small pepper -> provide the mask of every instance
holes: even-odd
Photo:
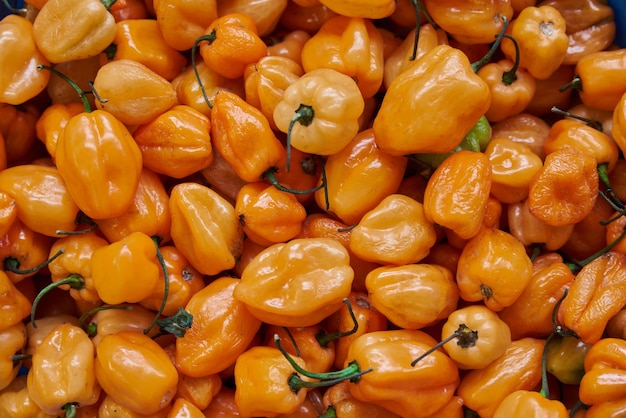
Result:
[[[592,345],[584,343],[574,336],[555,336],[551,340],[546,352],[546,363],[547,371],[556,377],[561,383],[574,385],[579,384],[585,373],[584,364],[584,359],[586,354]]]
[[[0,362],[0,391],[8,387],[18,374],[22,363],[23,351],[26,345],[27,337],[25,326],[21,321],[0,331],[0,345],[1,349]]]
[[[605,410],[606,415],[600,415],[600,411],[607,407],[611,410],[610,405],[614,403],[617,411],[623,411],[624,394],[623,389],[626,379],[626,365],[624,361],[626,353],[626,341],[622,339],[610,338],[604,338],[593,344],[585,356],[584,363],[585,373],[580,383],[579,392],[580,400],[585,404],[590,406],[589,410],[594,417],[607,416],[620,416],[616,414],[608,414],[609,411]]]

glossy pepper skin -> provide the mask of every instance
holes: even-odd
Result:
[[[349,391],[349,382],[345,381],[332,386],[325,391],[322,400],[324,405],[327,409],[332,408],[337,417],[346,418],[355,418],[365,416],[372,418],[399,418],[400,416],[380,406],[366,402],[363,402],[355,398]]]
[[[56,145],[59,137],[68,121],[74,116],[84,111],[84,106],[80,103],[75,103],[59,104],[61,103],[48,106],[37,120],[35,125],[37,138],[44,143],[49,155],[54,159],[56,154]]]
[[[580,82],[580,87],[579,96],[583,103],[589,106],[597,109],[610,111],[614,109],[620,98],[626,91],[626,84],[623,76],[626,71],[626,50],[622,48],[616,50],[595,52],[587,55],[581,58],[576,65],[575,70],[577,78],[574,83],[577,87]]]
[[[349,384],[349,391],[358,400],[375,404],[404,417],[426,417],[445,406],[452,398],[459,382],[458,368],[454,362],[441,351],[436,351],[423,359],[413,367],[410,362],[436,344],[435,340],[424,332],[415,330],[388,330],[367,333],[354,340],[349,349],[346,364],[355,360],[363,371],[372,367],[372,372],[362,375],[358,382]]]
[[[275,244],[258,254],[247,266],[242,273],[241,280],[235,290],[234,295],[237,300],[245,303],[252,314],[264,322],[281,326],[305,326],[314,325],[340,308],[343,299],[349,295],[354,275],[353,269],[349,266],[349,256],[347,250],[336,240],[329,238],[299,238],[285,243]]]
[[[116,26],[114,18],[103,3],[98,0],[81,1],[69,0],[48,0],[37,15],[33,24],[33,31],[36,44],[46,58],[53,63],[58,63],[87,58],[97,55],[113,42],[116,34]]]
[[[438,45],[429,51],[394,79],[387,90],[373,125],[377,145],[383,150],[393,155],[430,152],[439,153],[452,151],[489,108],[491,98],[487,84],[473,71],[465,54],[458,49],[445,45]],[[422,118],[414,118],[414,114],[421,114]],[[445,107],[445,115],[438,110]]]
[[[612,117],[612,122],[611,135],[614,140],[623,153],[626,148],[626,92],[620,98],[617,103],[613,110]]]
[[[580,383],[579,392],[580,399],[586,404],[591,406],[590,410],[595,409],[600,409],[607,404],[614,403],[618,404],[623,403],[624,397],[623,388],[626,377],[625,369],[624,356],[626,353],[626,344],[624,340],[613,338],[603,338],[592,345],[585,357],[584,363],[585,373]]]
[[[157,258],[156,245],[150,237],[141,232],[135,232],[120,240],[108,245],[95,249],[91,257],[91,269],[94,287],[102,301],[109,304],[117,304],[125,302],[138,302],[150,295],[158,282],[160,267]]]
[[[14,325],[0,331],[0,355],[0,391],[9,386],[18,373],[22,364],[22,360],[14,360],[11,356],[22,354],[26,344],[27,336],[25,326],[21,321]]]
[[[69,324],[61,324],[54,328],[43,340],[33,355],[31,369],[28,375],[28,394],[44,413],[59,414],[66,404],[91,405],[98,401],[100,394],[100,387],[96,379],[95,369],[94,346],[86,333],[79,327]],[[52,385],[56,390],[49,390]]]
[[[58,236],[56,230],[73,231],[76,227],[75,221],[79,209],[70,195],[63,178],[56,168],[32,164],[22,164],[0,171],[0,191],[6,193],[16,201],[17,207],[17,215],[23,223],[33,231],[49,236]]]
[[[153,2],[155,15],[164,39],[167,44],[179,51],[185,51],[191,49],[196,39],[203,34],[206,29],[217,17],[217,4],[216,0],[204,0],[191,2],[184,0],[157,0]]]
[[[261,325],[260,321],[250,314],[244,304],[236,299],[233,294],[239,283],[239,279],[222,277],[215,280],[192,296],[185,308],[195,319],[183,337],[176,340],[175,360],[177,369],[188,376],[195,377],[208,376],[222,371],[232,365],[235,361],[248,347],[254,338]]]
[[[626,255],[614,252],[608,252],[592,261],[580,270],[571,286],[568,294],[560,305],[558,315],[560,323],[572,330],[579,336],[582,341],[591,344],[599,341],[610,318],[617,314],[626,301],[626,289],[623,284],[625,275]]]
[[[235,212],[234,206],[208,187],[195,183],[180,183],[173,188],[170,195],[171,229],[171,234],[174,244],[194,267],[203,274],[214,275],[235,266],[236,260],[241,253],[243,242],[243,231]]]
[[[320,68],[332,68],[355,79],[364,99],[370,98],[377,92],[382,84],[384,71],[383,56],[383,37],[371,21],[361,18],[351,18],[344,15],[338,15],[327,20],[322,26],[304,45],[302,51],[302,66],[305,72]]]
[[[365,1],[345,0],[336,1],[326,0],[320,0],[321,4],[327,7],[335,13],[351,17],[356,17],[374,19],[384,18],[389,16],[396,10],[396,2],[389,0],[369,0]]]
[[[32,276],[36,273],[36,269],[28,272],[15,272],[3,264],[6,263],[15,263],[20,270],[31,270],[47,260],[54,239],[50,237],[35,232],[26,226],[17,218],[12,221],[6,234],[0,237],[0,259],[2,259],[3,265],[3,270],[12,282],[17,283],[28,277]]]
[[[6,329],[20,322],[29,315],[32,306],[30,300],[25,297],[15,286],[9,279],[5,273],[1,272],[0,275],[0,330]]]
[[[69,120],[58,140],[56,150],[56,161],[59,172],[65,181],[69,194],[83,212],[92,219],[110,218],[122,215],[130,206],[138,184],[142,165],[141,152],[127,128],[108,112],[100,110],[78,114]],[[84,161],[92,161],[88,166]]]
[[[135,412],[152,415],[169,406],[175,395],[178,378],[178,373],[163,348],[147,336],[142,333],[130,331],[123,331],[103,337],[96,349],[95,375],[103,390],[117,402]]]
[[[546,352],[546,370],[558,379],[561,383],[578,385],[585,373],[584,364],[584,358],[592,345],[583,342],[574,336],[559,337],[555,336],[551,341]]]
[[[503,400],[494,413],[493,418],[531,417],[530,416],[541,418],[569,418],[568,411],[564,404],[558,400],[554,400],[548,399],[538,392],[526,390],[519,390],[510,394]]]
[[[331,68],[318,68],[307,72],[295,82],[285,89],[282,99],[276,106],[273,113],[274,121],[279,130],[288,134],[291,146],[303,152],[322,155],[332,155],[344,148],[357,133],[359,129],[358,118],[364,112],[365,102],[356,82],[349,76]]]
[[[37,65],[49,65],[50,63],[38,49],[33,38],[33,24],[25,18],[11,13],[0,21],[0,65],[3,69],[0,79],[0,102],[15,105],[21,104],[34,97],[45,89],[50,77],[50,72],[37,71]]]
[[[527,198],[523,202],[510,203],[507,208],[507,217],[509,224],[509,231],[513,235],[526,246],[540,245],[547,251],[554,251],[559,249],[569,240],[574,228],[574,224],[558,226],[550,225],[532,215],[530,211],[530,206]]]

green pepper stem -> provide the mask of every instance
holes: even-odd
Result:
[[[608,174],[608,163],[602,163],[597,166],[597,171],[599,178],[606,188],[606,192],[610,198],[614,201],[617,206],[623,208],[624,206],[623,202],[616,196],[613,190]]]
[[[39,64],[37,67],[37,71],[46,70],[59,77],[68,83],[77,93],[82,102],[84,109],[86,113],[91,113],[92,109],[86,96],[87,93],[79,87],[77,83],[72,80],[66,75],[62,73],[54,68],[50,66]]]
[[[289,124],[287,132],[286,147],[286,170],[288,173],[290,169],[291,151],[291,135],[293,128],[296,123],[299,123],[303,126],[309,126],[313,121],[315,114],[313,107],[309,105],[300,104]]]
[[[156,248],[156,252],[157,258],[162,269],[164,278],[164,294],[161,303],[160,307],[150,325],[145,329],[143,331],[144,334],[148,334],[157,323],[162,313],[165,308],[169,294],[169,275],[166,264],[159,247],[161,237],[156,236],[152,238]]]
[[[552,340],[557,333],[556,331],[553,331],[548,337],[545,342],[542,354],[541,373],[541,389],[539,393],[545,398],[549,400],[549,386],[547,372],[547,355],[549,346]]]
[[[70,288],[80,290],[85,288],[85,282],[82,276],[77,274],[73,274],[65,278],[56,282],[53,282],[44,287],[37,295],[34,300],[32,306],[30,317],[31,322],[33,327],[37,328],[35,320],[35,316],[37,307],[41,299],[49,292],[53,289],[63,285],[69,285]]]
[[[582,268],[596,259],[612,250],[626,235],[626,226],[625,226],[619,236],[614,240],[602,249],[593,254],[585,259],[581,261],[568,257],[572,262],[567,264],[570,269],[574,272]]]
[[[17,14],[21,16],[23,16],[27,13],[27,9],[25,8],[17,8],[9,4],[8,0],[2,0],[2,1],[6,8],[15,14]]]
[[[328,185],[327,176],[325,166],[325,162],[320,155],[321,167],[322,185],[324,185],[324,190],[325,208],[324,208],[327,212],[330,208],[329,196]]]
[[[509,71],[504,72],[502,76],[502,81],[504,85],[509,86],[514,83],[517,79],[517,71],[519,67],[520,59],[520,55],[519,46],[516,40],[513,36],[506,34],[502,35],[510,40],[513,44],[515,49],[515,59],[514,63],[512,67]]]
[[[87,325],[85,322],[87,318],[91,316],[100,311],[109,310],[120,310],[131,311],[134,307],[131,305],[103,305],[105,306],[100,306],[87,311],[80,316],[78,322],[80,326],[90,337],[94,337],[97,333],[97,324],[91,324]]]
[[[104,7],[108,10],[115,4],[117,0],[100,0],[100,1],[104,6]]]
[[[74,224],[79,225],[87,225],[90,227],[85,229],[72,231],[57,230],[54,232],[58,235],[80,235],[89,233],[95,231],[99,227],[97,223],[81,211],[80,210],[77,214]]]
[[[358,370],[358,364],[355,371],[351,370],[352,375],[319,381],[305,381],[295,372],[289,377],[288,384],[291,390],[296,393],[303,388],[312,388],[329,387],[347,380],[356,383],[362,375],[372,372],[373,368],[362,371]],[[357,363],[350,363],[353,364]]]
[[[15,257],[11,256],[6,257],[3,261],[3,268],[5,271],[9,271],[15,274],[21,274],[26,275],[34,273],[42,269],[48,265],[57,258],[64,253],[65,249],[59,249],[52,257],[40,264],[31,268],[27,269],[20,269],[20,264],[19,260]]]
[[[71,402],[66,404],[61,408],[65,411],[65,417],[68,418],[75,418],[76,414],[76,410],[79,404],[75,402]]]
[[[108,102],[110,100],[106,99],[103,99],[98,93],[94,86],[94,83],[90,81],[89,80],[88,84],[91,90],[91,92],[95,97],[98,102],[103,103],[103,104]]]
[[[563,85],[559,88],[559,92],[563,92],[569,89],[582,90],[583,86],[582,85],[582,80],[579,76],[575,76],[570,82],[564,85]]]
[[[585,409],[588,409],[588,406],[584,404],[581,400],[578,400],[571,409],[569,413],[569,417],[572,418],[575,416],[579,409],[580,410],[581,408]]]
[[[584,123],[588,126],[599,131],[599,132],[603,132],[603,126],[601,122],[588,118],[582,116],[576,115],[570,112],[562,110],[555,106],[551,107],[551,112],[556,114],[574,119],[578,120]]]
[[[266,179],[269,183],[281,191],[293,194],[300,195],[304,195],[313,193],[321,189],[325,186],[323,183],[316,187],[311,189],[303,190],[292,189],[281,185],[277,178],[275,174],[278,170],[276,167],[271,167],[262,174],[262,178]]]
[[[344,298],[343,301],[346,305],[350,315],[351,319],[353,322],[353,326],[350,330],[342,332],[336,331],[338,332],[328,333],[322,329],[318,333],[316,336],[316,339],[321,347],[327,348],[330,343],[331,342],[343,337],[351,335],[357,332],[359,325],[350,302],[348,298]]]
[[[476,342],[478,338],[478,332],[471,329],[462,323],[459,326],[455,332],[441,341],[426,351],[410,363],[413,368],[418,362],[443,346],[454,339],[457,339],[457,344],[463,348],[467,348],[475,346]]]
[[[335,407],[333,405],[329,405],[325,411],[320,415],[316,418],[337,418],[337,415]]]
[[[471,66],[474,72],[478,72],[480,68],[487,64],[499,47],[506,30],[509,22],[507,16],[502,16],[503,24],[502,28],[500,32],[497,36],[495,41],[492,45],[488,52],[487,52],[483,58],[476,62],[471,64]]]
[[[206,103],[210,110],[214,107],[208,97],[196,65],[196,51],[198,46],[200,42],[206,41],[212,43],[216,38],[216,32],[214,29],[210,34],[201,36],[195,40],[191,49],[191,61],[195,76]]]
[[[13,368],[19,365],[21,361],[31,359],[33,354],[17,353],[11,356],[10,357],[10,358],[13,364]]]
[[[173,334],[178,338],[182,338],[193,323],[193,316],[181,307],[179,307],[177,313],[169,317],[157,320],[156,323],[160,328],[160,332],[156,335],[152,339],[165,334]]]
[[[415,13],[416,22],[412,53],[410,57],[409,56],[409,61],[413,61],[416,59],[418,47],[420,27],[421,21],[421,9],[419,6],[419,0],[411,0],[414,7]]]

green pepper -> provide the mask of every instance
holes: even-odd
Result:
[[[458,146],[448,153],[424,153],[414,154],[410,157],[419,164],[423,165],[428,169],[433,170],[439,166],[449,155],[462,150],[468,150],[476,152],[481,152],[485,150],[491,138],[491,127],[486,117],[482,116],[478,121],[466,135]]]
[[[574,336],[567,336],[563,337],[556,334],[548,346],[546,356],[546,369],[560,381],[565,384],[579,384],[585,372],[584,367],[584,358],[591,345],[583,342]]]

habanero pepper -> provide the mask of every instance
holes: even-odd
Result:
[[[54,159],[55,158],[57,141],[68,121],[74,116],[84,111],[83,103],[68,103],[66,104],[53,104],[45,109],[37,121],[35,126],[36,130],[36,135],[39,140],[43,142],[49,155]]]
[[[221,377],[217,374],[195,378],[184,374],[179,371],[179,378],[176,396],[188,400],[201,410],[206,410],[223,387],[223,383]]]
[[[125,331],[140,333],[149,326],[154,317],[154,312],[148,310],[136,304],[127,304],[125,305],[116,305],[120,309],[98,309],[88,323],[81,323],[81,325],[91,337],[93,345],[97,347],[100,342],[104,337]],[[157,332],[149,332],[148,336],[153,337]]]
[[[350,17],[354,17],[372,19],[381,19],[389,16],[395,11],[396,5],[396,1],[388,0],[368,0],[364,1],[348,0],[319,0],[321,4],[327,7],[334,12],[338,14]]]
[[[0,21],[0,63],[3,70],[0,79],[0,102],[13,105],[21,104],[36,96],[45,89],[50,78],[50,73],[36,71],[38,65],[49,65],[50,63],[38,49],[33,36],[33,24],[25,18],[11,13]]]
[[[242,274],[241,279],[234,292],[235,299],[246,304],[249,311],[260,320],[267,323],[282,326],[312,326],[341,308],[343,299],[349,295],[355,273],[349,264],[349,254],[342,244],[332,238],[298,238],[285,243],[274,244],[260,253],[247,265]]]
[[[56,64],[53,67],[55,70],[64,74],[71,79],[82,89],[86,91],[90,89],[89,83],[93,81],[99,69],[103,63],[100,55],[92,57],[78,60],[74,60]],[[76,94],[75,89],[63,80],[57,77],[52,76],[46,88],[46,92],[50,98],[52,104],[63,103],[80,103],[81,99]],[[95,95],[91,95],[87,98],[91,106],[95,106]]]
[[[201,410],[189,401],[183,398],[177,397],[172,404],[172,406],[168,413],[167,417],[170,418],[184,417],[191,418],[204,418],[205,416]]]
[[[12,282],[17,283],[26,278],[33,276],[47,261],[51,246],[53,245],[54,239],[45,235],[37,233],[25,226],[17,217],[11,224],[8,231],[4,236],[0,237],[0,258],[2,261],[2,269]]]
[[[281,16],[287,5],[288,0],[263,0],[251,3],[245,0],[227,0],[218,2],[218,15],[221,16],[234,13],[241,13],[249,15],[254,21],[257,27],[258,33],[260,37],[264,38],[271,35],[278,24]]]
[[[268,56],[279,56],[289,58],[301,65],[301,54],[303,46],[307,40],[312,36],[303,30],[294,30],[289,32],[283,37],[272,44],[268,45]]]
[[[429,51],[394,79],[387,90],[378,113],[373,122],[373,128],[377,144],[380,149],[392,155],[403,155],[413,153],[436,152],[448,152],[454,149],[488,109],[490,104],[490,93],[487,84],[474,72],[466,55],[458,49],[445,45],[438,45]],[[421,118],[413,118],[414,114],[421,114]],[[446,108],[446,112],[440,112],[441,108]]]
[[[558,379],[561,383],[574,385],[579,384],[585,373],[584,364],[584,359],[588,351],[592,345],[584,343],[574,336],[561,336],[557,334],[550,342],[546,350],[546,370]]]
[[[0,152],[0,164],[12,163],[12,165],[21,160],[27,158],[32,151],[35,144],[36,132],[36,123],[41,113],[36,103],[27,103],[15,106],[4,103],[0,103],[0,112],[7,117],[0,120],[0,132],[4,141],[4,152]]]
[[[0,391],[8,387],[18,374],[22,363],[22,358],[23,351],[26,345],[27,335],[25,327],[21,321],[0,331],[0,345],[1,349],[0,364]]]
[[[420,329],[434,324],[441,320],[446,318],[456,309],[459,296],[459,291],[450,271],[440,266],[421,263],[398,266],[384,266],[373,270],[366,276],[365,283],[368,292],[369,300],[373,308],[385,315],[389,321],[404,329]]]
[[[171,404],[168,406],[153,414],[144,414],[130,409],[123,404],[117,401],[112,396],[108,395],[105,395],[100,403],[97,413],[98,418],[116,418],[120,417],[127,418],[145,418],[149,417],[156,418],[167,418]],[[96,418],[94,417],[87,417],[90,418]]]
[[[524,245],[528,247],[535,245],[540,246],[542,250],[549,251],[554,251],[559,249],[567,242],[571,235],[574,228],[574,224],[558,226],[550,225],[532,215],[530,211],[529,202],[526,198],[523,202],[510,203],[507,208],[507,219],[510,233],[514,236]]]
[[[87,58],[98,55],[113,42],[116,32],[116,24],[114,18],[107,8],[113,3],[109,1],[91,0],[86,1],[66,0],[48,0],[37,15],[33,24],[33,31],[34,39],[40,51],[51,63],[58,63]]]
[[[545,121],[539,117],[525,112],[523,112],[505,119],[492,125],[492,138],[507,138],[517,143],[521,143],[528,146],[532,151],[536,155],[543,161],[545,154],[543,150],[543,144],[550,130],[550,125]]]
[[[623,153],[626,148],[626,92],[620,98],[617,103],[612,112],[612,122],[611,135],[613,139],[622,152]]]
[[[388,410],[380,406],[358,400],[349,392],[349,382],[343,381],[328,388],[324,393],[322,400],[327,412],[319,417],[355,418],[366,416],[370,418],[400,418],[400,415],[395,414]]]
[[[556,418],[569,418],[568,410],[562,402],[558,400],[552,400],[547,398],[538,392],[527,390],[520,390],[513,392],[503,399],[498,408],[494,411],[493,418],[502,418],[525,417],[531,416],[535,417]]]
[[[364,99],[372,97],[376,94],[382,84],[384,71],[383,46],[383,37],[371,21],[361,18],[338,15],[327,20],[322,26],[304,45],[302,51],[302,67],[306,73],[319,68],[331,68],[351,77],[355,80]]]
[[[217,0],[205,0],[190,2],[183,0],[155,0],[153,4],[155,15],[165,42],[173,48],[179,51],[185,51],[191,49],[196,39],[203,34],[205,30],[217,17]]]

